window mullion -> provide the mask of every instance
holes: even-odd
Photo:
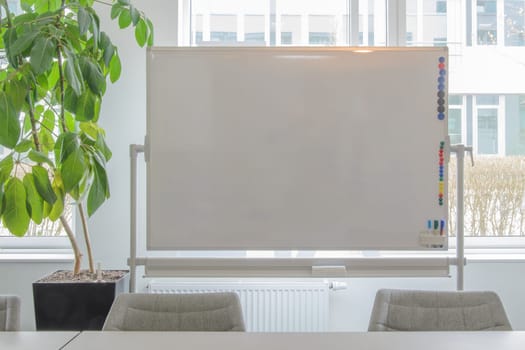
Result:
[[[349,34],[349,46],[359,46],[359,0],[348,0],[349,14],[348,18],[349,24],[348,22]]]
[[[387,11],[386,46],[406,46],[406,0],[386,0],[386,5]]]

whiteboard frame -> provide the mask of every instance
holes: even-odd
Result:
[[[323,250],[335,249],[339,250],[344,249],[370,249],[375,250],[379,249],[386,250],[390,249],[399,250],[405,249],[412,250],[420,250],[426,248],[419,246],[417,248],[413,246],[407,247],[387,247],[379,245],[376,247],[349,246],[342,247],[338,246],[329,247],[325,246],[317,248]],[[424,50],[439,53],[446,56],[448,61],[447,49],[442,47],[436,48],[435,47],[429,48],[393,48],[370,48],[371,50],[380,52],[383,51],[413,51],[415,52]],[[259,246],[255,247],[246,246],[240,247],[229,247],[203,246],[197,249],[201,250],[234,249],[295,249],[298,247],[277,247],[273,246],[263,247]],[[193,250],[197,247],[178,247],[174,246],[160,247],[151,244],[150,235],[150,224],[149,220],[147,226],[148,235],[147,239],[148,245],[148,249],[161,250],[171,250],[175,249],[179,250]],[[291,53],[307,51],[310,52],[321,51],[338,51],[343,50],[342,48],[295,48],[286,48],[286,51]],[[156,50],[162,51],[185,50],[189,48],[150,48],[148,51],[148,61],[150,58],[150,53]],[[232,48],[224,48],[191,48],[191,50],[198,50],[202,51],[211,50],[229,50]],[[283,50],[283,48],[241,48],[252,50]],[[149,159],[149,130],[146,139],[146,158]],[[344,48],[346,50],[366,50],[369,48]],[[448,213],[448,207],[445,200],[444,210],[445,218]],[[150,193],[151,185],[150,178],[148,175],[148,197]],[[445,197],[448,192],[448,187],[445,180]],[[314,246],[301,247],[307,249],[316,249]],[[151,82],[148,73],[148,85],[154,83]],[[148,204],[148,218],[150,217],[150,207]],[[149,100],[151,91],[148,88],[148,102]],[[446,250],[446,243],[440,248]],[[150,108],[148,105],[148,115],[150,112]],[[446,157],[448,163],[448,151]],[[448,87],[448,83],[444,84]],[[445,135],[446,133],[446,125],[445,127]],[[448,94],[445,91],[445,96]],[[445,179],[448,177],[445,174]],[[148,63],[148,70],[150,69]],[[237,51],[239,48],[235,48]]]

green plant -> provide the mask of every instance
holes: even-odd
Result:
[[[115,82],[121,74],[121,64],[117,49],[106,33],[100,30],[100,20],[93,3],[111,6],[111,18],[118,20],[119,28],[134,27],[135,38],[139,46],[151,45],[153,40],[153,24],[127,0],[100,1],[92,0],[21,0],[19,4],[22,11],[16,15],[12,13],[6,0],[0,0],[0,48],[5,56],[1,59],[0,86],[0,143],[9,153],[0,159],[0,217],[4,226],[15,236],[24,236],[31,220],[38,224],[45,219],[60,220],[70,239],[75,256],[74,273],[79,274],[82,256],[72,231],[63,215],[67,202],[71,199],[78,208],[86,241],[90,272],[94,273],[94,267],[84,205],[90,217],[110,196],[106,165],[112,155],[105,141],[105,131],[99,124],[99,112],[107,81]]]

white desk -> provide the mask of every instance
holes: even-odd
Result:
[[[68,343],[72,339],[80,333],[77,331],[62,331],[58,332],[0,332],[0,349],[4,350],[56,350],[60,349]]]
[[[309,350],[376,350],[380,349],[399,350],[511,350],[525,350],[525,332],[420,332],[322,333],[235,333],[231,332],[217,333],[187,332],[83,332],[64,348],[65,350],[118,349],[135,350],[153,349],[230,350],[288,350],[292,349]]]

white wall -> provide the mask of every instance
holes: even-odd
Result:
[[[133,34],[130,30],[118,31],[116,23],[108,23],[109,15],[101,15],[103,29],[109,33],[114,42],[118,45],[123,64],[123,72],[121,80],[114,85],[109,86],[102,108],[102,121],[107,130],[109,144],[115,154],[109,165],[112,197],[90,220],[90,224],[96,260],[101,262],[104,268],[126,268],[126,260],[129,254],[129,156],[128,145],[132,143],[142,143],[145,132],[146,94],[145,87],[145,50],[138,48],[134,44]],[[348,283],[349,289],[331,294],[331,308],[330,329],[336,331],[362,331],[367,328],[369,315],[376,289],[386,287],[454,290],[455,286],[455,278],[357,278],[341,280]],[[465,268],[465,290],[495,290],[501,297],[509,317],[515,329],[525,330],[525,263],[472,263]],[[25,331],[34,329],[34,322],[31,283],[40,277],[57,269],[69,268],[71,264],[34,262],[18,263],[9,263],[0,261],[0,294],[14,293],[22,296],[22,327]],[[137,7],[144,10],[152,19],[156,26],[156,45],[171,45],[175,44],[176,0],[134,0]],[[143,168],[140,173],[141,188],[145,187]],[[139,212],[144,213],[145,209],[143,201],[139,205]],[[145,218],[141,217],[141,227]],[[143,189],[140,198],[144,198]]]

